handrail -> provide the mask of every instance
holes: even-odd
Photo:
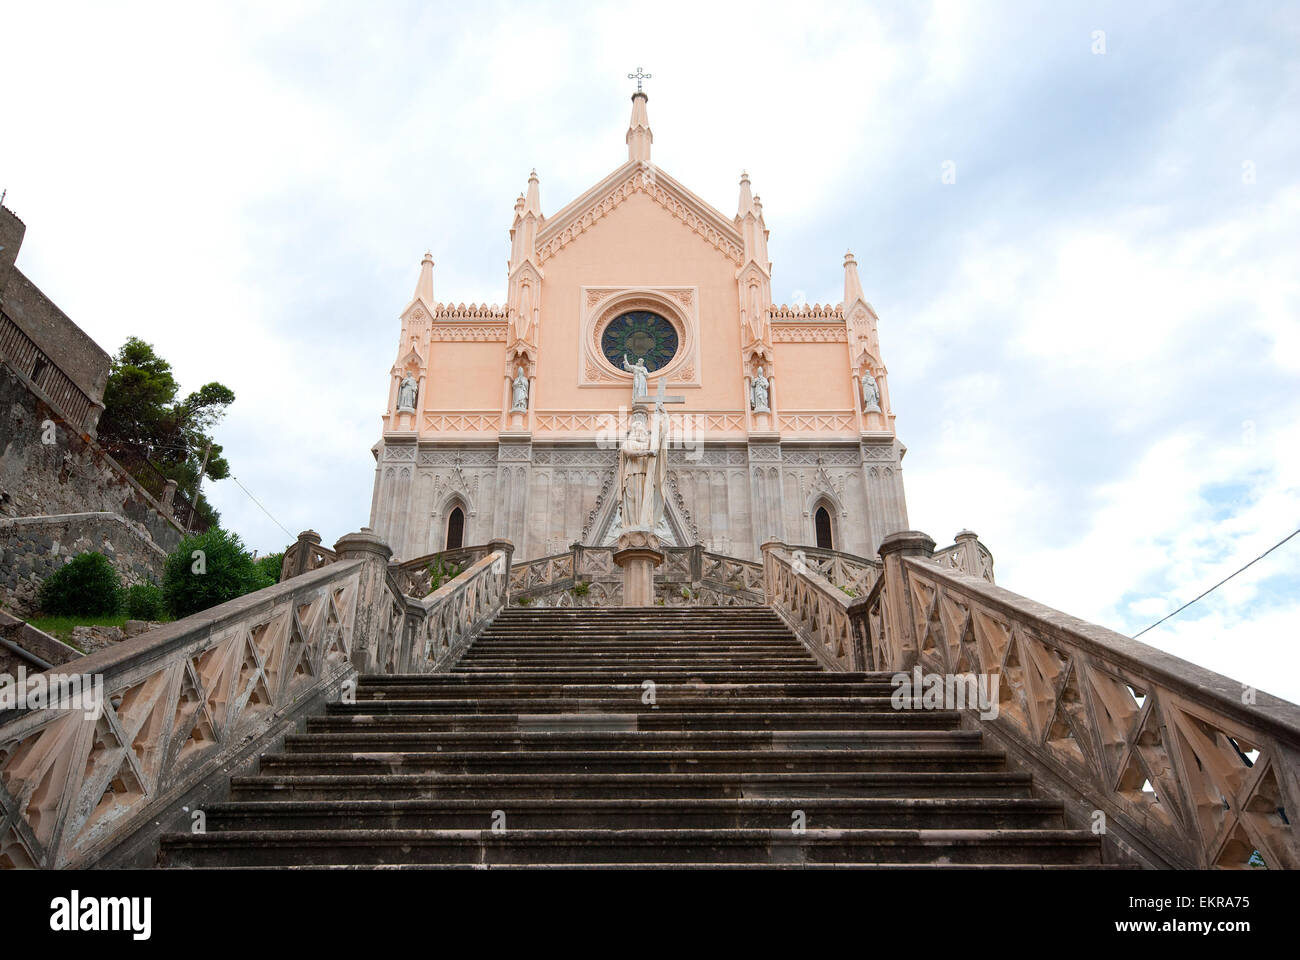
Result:
[[[1152,866],[1245,868],[1253,859],[1271,867],[1300,868],[1300,840],[1295,822],[1300,811],[1300,708],[1125,636],[1056,611],[973,576],[943,567],[923,555],[899,558],[906,596],[886,598],[910,608],[919,667],[946,674],[975,673],[998,678],[998,713],[984,727],[1036,771],[1082,800]],[[882,637],[873,636],[872,647],[884,652],[898,649]],[[885,632],[884,617],[872,621],[872,632]]]
[[[795,551],[778,542],[770,542],[763,545],[766,601],[816,657],[830,670],[849,671],[867,669],[864,653],[855,633],[850,611],[851,597],[804,561],[797,560]]]
[[[282,723],[287,709],[326,696],[353,671],[350,659],[363,561],[351,560],[330,565],[161,627],[29,679],[27,692],[68,681],[77,694],[54,703],[27,703],[0,713],[0,867],[72,867],[89,865],[126,835],[169,811],[169,804]]]
[[[423,599],[407,597],[407,615],[413,622],[410,632],[412,642],[405,668],[415,672],[443,672],[450,669],[477,636],[504,606],[509,594],[509,551],[497,549],[480,558],[465,571]]]

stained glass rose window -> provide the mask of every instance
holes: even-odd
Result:
[[[631,361],[641,358],[650,373],[660,369],[670,362],[678,351],[679,344],[678,333],[672,324],[660,315],[649,311],[631,311],[617,316],[608,323],[601,335],[601,350],[610,363],[618,369],[622,369],[624,355]]]

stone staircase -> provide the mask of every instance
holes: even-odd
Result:
[[[354,704],[333,704],[275,754],[262,757],[257,775],[233,777],[230,801],[205,809],[207,833],[164,836],[160,862],[172,867],[309,866],[908,866],[1098,867],[1101,845],[1091,832],[1065,829],[1061,804],[1033,796],[1030,775],[1012,771],[976,730],[961,729],[957,712],[892,710],[888,674],[826,672],[768,608],[506,609],[448,674],[362,677]]]

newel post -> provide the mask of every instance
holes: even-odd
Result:
[[[508,605],[511,567],[514,548],[512,540],[504,538],[497,538],[488,541],[489,554],[498,550],[503,552],[505,556],[504,567],[504,574],[501,587],[501,598],[503,607]],[[575,559],[575,572],[577,564]]]
[[[912,604],[906,571],[903,561],[906,557],[933,557],[935,541],[923,532],[910,530],[897,532],[886,536],[880,545],[879,552],[884,567],[883,576],[884,607],[882,620],[886,643],[894,662],[875,665],[878,670],[909,671],[919,662],[918,641],[915,634]]]
[[[387,584],[388,565],[392,555],[392,549],[368,527],[362,527],[361,531],[343,536],[334,546],[339,562],[356,559],[365,561],[360,576],[353,635],[351,658],[354,667],[361,673],[375,672],[378,656],[386,638],[378,635],[383,615],[389,602],[389,592]],[[404,622],[394,625],[394,630],[401,631],[406,626]],[[401,643],[400,633],[393,642]]]
[[[313,530],[301,531],[298,536],[290,568],[282,570],[282,581],[308,572],[311,568],[312,548],[321,544],[321,536]]]

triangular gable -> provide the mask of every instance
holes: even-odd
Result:
[[[739,266],[744,256],[743,239],[732,221],[659,168],[630,160],[545,222],[537,237],[538,262],[542,263],[585,232],[598,221],[635,193],[645,193]]]

